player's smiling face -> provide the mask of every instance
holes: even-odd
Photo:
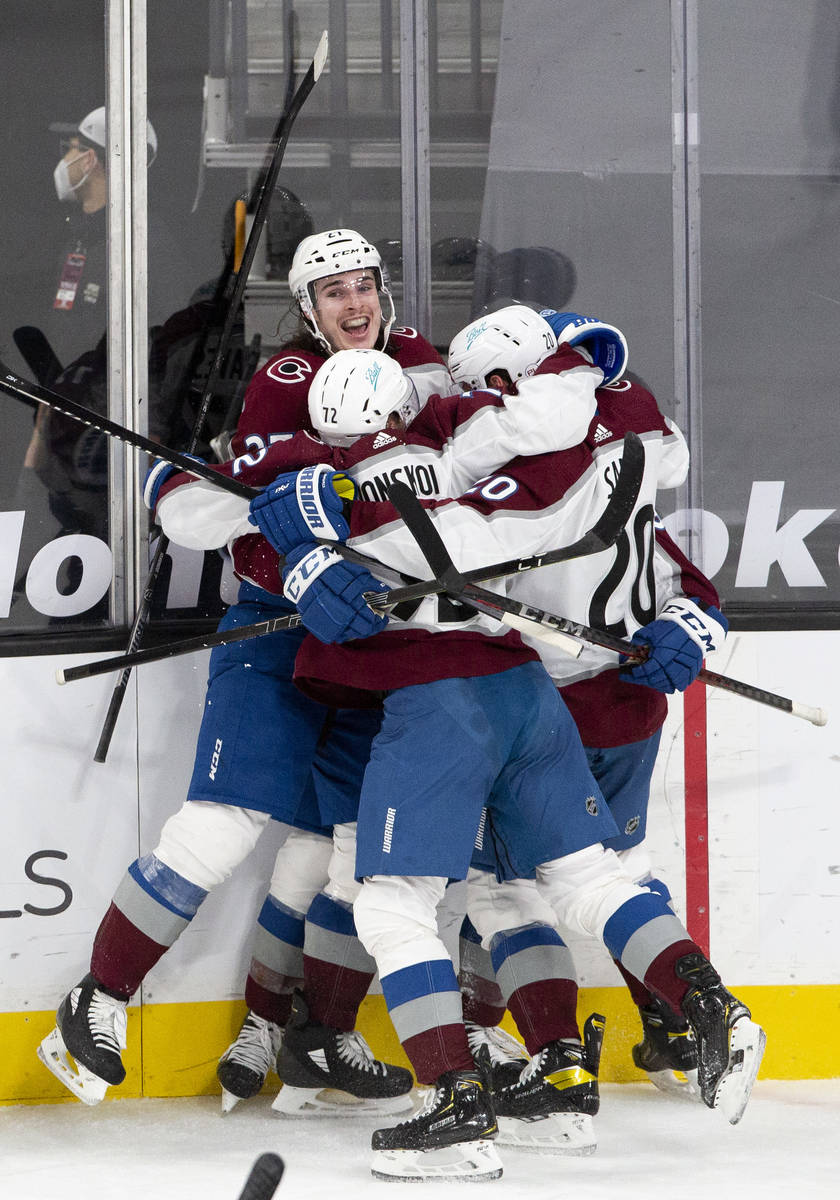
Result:
[[[379,335],[382,318],[376,279],[374,271],[358,269],[329,276],[314,283],[315,300],[314,304],[319,328],[335,351],[357,348],[373,350]]]

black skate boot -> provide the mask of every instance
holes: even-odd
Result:
[[[286,1025],[275,1067],[283,1086],[272,1106],[274,1110],[287,1115],[301,1116],[327,1112],[337,1115],[383,1114],[407,1111],[413,1104],[410,1094],[414,1082],[411,1072],[404,1068],[378,1061],[359,1032],[343,1032],[310,1020],[305,1000],[301,992],[295,992],[290,1020]]]
[[[95,1105],[103,1099],[108,1086],[122,1084],[126,1074],[119,1051],[126,1048],[127,999],[114,996],[103,989],[89,973],[62,1001],[57,1012],[57,1027],[40,1043],[38,1057],[68,1089],[86,1104]]]
[[[259,1092],[275,1062],[280,1047],[283,1031],[280,1026],[250,1011],[245,1018],[236,1039],[226,1050],[219,1060],[216,1073],[223,1090],[222,1097],[222,1114],[229,1112],[239,1100],[251,1098]]]
[[[593,1014],[585,1021],[583,1043],[564,1039],[552,1042],[533,1057],[516,1082],[495,1094],[494,1101],[499,1127],[499,1144],[516,1146],[553,1154],[586,1155],[594,1153],[597,1145],[592,1119],[599,1109],[598,1073],[605,1021],[603,1015]]]
[[[454,1070],[443,1073],[432,1090],[428,1091],[424,1104],[414,1116],[390,1129],[379,1129],[373,1132],[371,1171],[375,1178],[386,1180],[492,1180],[502,1176],[502,1165],[493,1143],[498,1131],[486,1071],[488,1064],[485,1050],[479,1050],[479,1059],[482,1065],[474,1070]]]
[[[682,1021],[663,1003],[653,999],[649,1005],[639,1007],[644,1039],[632,1047],[632,1058],[636,1067],[646,1072],[652,1083],[662,1091],[688,1099],[700,1100],[700,1093],[697,1081],[697,1049],[692,1030],[686,1021]]]
[[[471,1022],[465,1022],[470,1052],[478,1065],[480,1047],[486,1047],[487,1056],[483,1061],[489,1064],[489,1078],[491,1090],[494,1093],[517,1081],[529,1058],[523,1045],[500,1026],[485,1027]]]
[[[682,1002],[682,1007],[695,1036],[698,1062],[698,1084],[703,1102],[710,1108],[720,1108],[731,1124],[738,1123],[746,1107],[760,1064],[766,1040],[764,1030],[752,1021],[749,1009],[725,989],[716,971],[705,957],[697,953],[684,956],[675,963],[675,973],[691,985]]]

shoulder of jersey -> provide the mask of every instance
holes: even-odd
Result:
[[[416,330],[410,327],[396,326],[391,329],[389,336],[389,343],[392,347],[396,358],[404,367],[424,363],[442,361],[441,356],[431,343]]]
[[[598,389],[596,393],[598,409],[590,427],[587,441],[594,446],[622,437],[629,428],[639,433],[650,431],[665,432],[664,418],[655,398],[643,385],[628,379],[623,379],[617,382]]]

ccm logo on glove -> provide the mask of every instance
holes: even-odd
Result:
[[[686,599],[675,599],[665,606],[659,614],[659,618],[676,621],[700,648],[704,656],[719,649],[722,645],[728,630],[728,621],[718,609],[712,606],[705,611],[699,608],[696,602]]]

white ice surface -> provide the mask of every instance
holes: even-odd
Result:
[[[279,1154],[287,1166],[275,1200],[365,1200],[389,1185],[371,1179],[368,1162],[370,1132],[378,1125],[394,1122],[354,1118],[289,1119],[270,1112],[270,1097],[264,1094],[221,1118],[219,1098],[112,1101],[91,1109],[78,1103],[0,1108],[0,1197],[4,1200],[55,1200],[64,1196],[101,1200],[237,1200],[256,1157],[268,1150]],[[680,1200],[763,1200],[836,1197],[840,1188],[840,1080],[789,1082],[759,1081],[742,1122],[735,1127],[702,1106],[666,1097],[647,1084],[602,1086],[598,1152],[590,1158],[558,1158],[501,1148],[505,1174],[480,1193],[515,1200],[654,1200],[676,1196]],[[434,1182],[413,1187],[410,1195],[428,1200],[463,1195],[459,1184]],[[407,1184],[394,1184],[384,1195],[392,1196]]]

